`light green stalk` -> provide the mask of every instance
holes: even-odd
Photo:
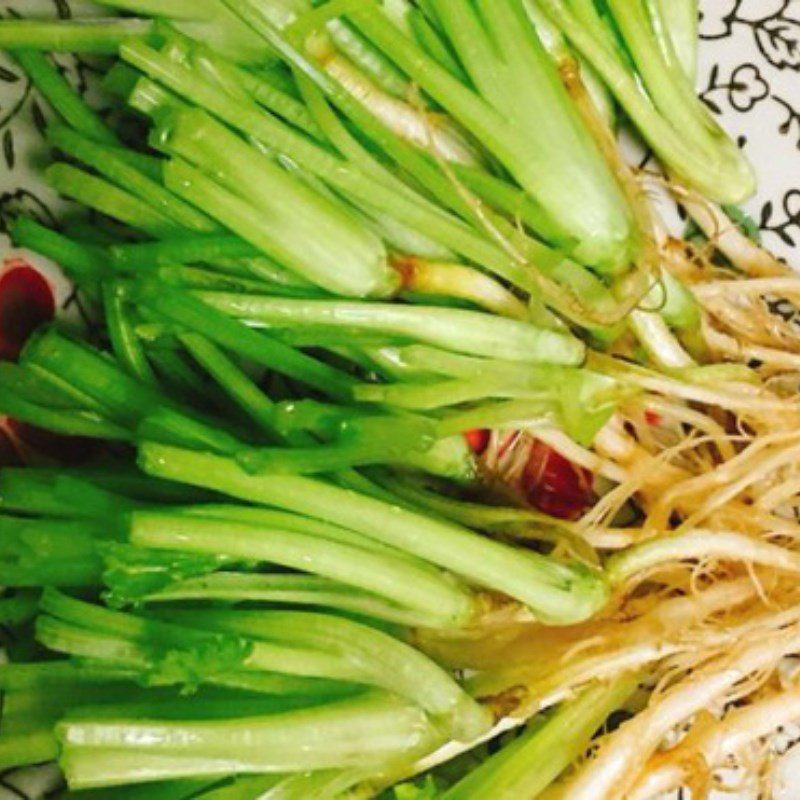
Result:
[[[555,624],[566,624],[587,618],[605,604],[608,594],[602,575],[576,564],[564,564],[528,551],[517,550],[482,537],[456,525],[441,522],[367,496],[311,479],[285,476],[249,476],[231,460],[152,444],[144,444],[140,449],[140,465],[149,474],[199,486],[207,486],[245,500],[288,510],[332,522],[416,555],[479,584],[506,594],[526,604],[541,620]]]
[[[137,512],[131,517],[130,538],[134,544],[143,547],[212,555],[225,555],[233,558],[276,564],[327,577],[386,598],[401,606],[431,614],[431,624],[449,626],[463,624],[473,616],[476,610],[469,593],[443,576],[430,573],[405,559],[368,551],[351,545],[277,527],[252,524],[230,519],[218,519],[153,512]]]
[[[485,761],[442,795],[442,800],[473,800],[484,797],[493,800],[534,800],[566,769],[586,751],[592,737],[603,724],[608,716],[627,700],[636,687],[636,678],[624,677],[606,686],[600,685],[586,690],[578,698],[564,702],[555,712],[542,719],[535,719],[526,732]]]
[[[583,361],[584,348],[580,341],[565,333],[536,327],[530,324],[486,314],[458,309],[390,304],[351,303],[332,301],[308,301],[272,298],[265,296],[206,293],[195,294],[199,299],[215,308],[252,324],[278,328],[310,325],[366,331],[376,331],[386,335],[403,337],[459,352],[519,362],[544,362],[577,365]]]
[[[387,295],[397,286],[398,278],[388,265],[387,255],[380,240],[351,214],[296,179],[292,175],[200,110],[177,112],[154,131],[153,140],[159,147],[192,163],[224,188],[252,206],[261,232],[257,242],[251,234],[250,240],[267,254],[317,284],[335,293],[358,297]],[[176,176],[174,167],[167,167],[167,185],[174,185],[185,198],[203,203],[193,190],[207,185],[199,176],[189,184],[187,170]],[[223,222],[230,223],[233,217],[226,215]]]
[[[636,63],[636,71],[624,60],[602,29],[588,25],[570,7],[566,0],[537,0],[539,5],[562,30],[576,48],[592,65],[612,91],[633,122],[667,167],[681,179],[710,198],[723,203],[739,203],[754,192],[755,180],[752,168],[735,144],[714,120],[696,96],[676,58],[664,23],[655,32],[649,16],[661,13],[650,0],[609,0],[608,6]]]

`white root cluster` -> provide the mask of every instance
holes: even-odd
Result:
[[[742,234],[721,210],[678,188],[678,197],[710,240],[705,250],[671,238],[655,223],[662,265],[689,287],[702,313],[698,361],[650,369],[594,353],[588,366],[613,377],[632,391],[589,449],[549,426],[494,433],[483,459],[488,471],[516,483],[537,439],[598,478],[602,493],[581,519],[561,526],[600,556],[612,582],[613,600],[601,619],[559,630],[511,618],[452,636],[420,635],[420,644],[453,667],[471,671],[470,687],[477,696],[511,714],[502,725],[517,724],[594,683],[640,674],[644,689],[635,716],[596,742],[582,763],[543,796],[548,800],[649,800],[678,787],[688,787],[699,800],[718,784],[718,770],[738,765],[753,782],[764,781],[773,760],[768,741],[777,728],[800,718],[800,688],[777,678],[784,658],[800,653],[800,489],[800,324],[769,309],[776,297],[800,304],[800,278]]]

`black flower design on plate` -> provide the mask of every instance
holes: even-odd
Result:
[[[758,46],[765,58],[774,66],[780,69],[787,68],[800,71],[800,22],[781,16],[765,20],[753,27]]]
[[[5,129],[22,109],[31,93],[32,86],[29,80],[18,66],[5,56],[0,63],[0,88],[2,88],[4,101],[3,105],[0,109],[0,130]]]
[[[715,65],[710,72],[709,79],[706,89],[700,95],[703,100],[714,113],[721,114],[722,110],[718,102],[712,95],[725,91],[730,106],[736,110],[743,113],[750,111],[770,94],[770,87],[755,64],[747,63],[738,66],[731,74],[727,81],[720,78],[720,65]]]
[[[758,68],[753,64],[747,63],[739,66],[732,74],[727,89],[728,99],[732,107],[741,112],[748,112],[758,103],[767,97],[770,93],[770,86],[762,76]]]
[[[62,19],[68,19],[72,17],[72,12],[67,0],[53,0],[53,2],[57,16]]]
[[[718,0],[710,8],[702,10],[700,16],[700,35],[706,39],[714,39],[728,37],[736,20],[737,9],[739,4],[736,0]]]
[[[727,37],[731,35],[734,25],[738,23],[753,25],[765,20],[780,16],[785,10],[790,0],[715,0],[704,3],[700,16],[700,34],[702,39],[718,39]]]
[[[797,0],[717,0],[706,5],[701,14],[700,36],[705,39],[719,39],[731,36],[736,24],[749,26],[753,32],[757,46],[766,59],[778,69],[788,68],[800,71],[800,16],[797,12],[798,7]]]
[[[790,246],[795,246],[799,238],[797,234],[800,233],[800,189],[792,189],[785,194],[782,201],[782,208],[783,216],[776,219],[774,202],[767,202],[762,209],[760,221],[760,226],[763,230],[771,232],[781,238],[784,243]]]
[[[783,98],[773,94],[773,99],[785,112],[785,118],[778,129],[780,134],[786,136],[791,135],[792,131],[795,131],[797,136],[797,147],[800,151],[800,110]]]
[[[50,227],[58,227],[57,219],[49,207],[46,201],[37,196],[34,192],[24,188],[20,188],[13,191],[0,194],[0,233],[7,232],[9,223],[22,215],[29,216]]]

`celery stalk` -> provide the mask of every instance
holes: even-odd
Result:
[[[127,311],[125,307],[125,295],[124,288],[117,283],[108,283],[103,286],[103,295],[106,321],[113,350],[118,359],[129,374],[146,384],[154,384],[156,379],[139,340],[136,336]]]
[[[474,94],[418,50],[411,48],[376,9],[366,9],[350,16],[360,30],[385,51],[503,162],[507,169],[559,224],[577,238],[576,256],[609,272],[625,268],[631,256],[631,220],[622,196],[593,141],[580,122],[559,79],[556,70],[542,46],[519,0],[500,0],[487,11],[473,9],[470,4],[447,1],[434,3],[438,15],[477,87],[479,95]],[[504,59],[497,58],[497,42],[505,48]]]
[[[273,439],[277,436],[274,425],[272,403],[264,391],[262,390],[218,348],[206,338],[194,333],[181,334],[180,339],[189,352],[208,372],[237,405]]]
[[[316,519],[284,511],[280,511],[257,506],[209,503],[195,506],[183,506],[173,509],[175,513],[188,516],[240,522],[263,529],[281,529],[352,546],[396,559],[403,559],[418,569],[427,570],[429,575],[440,576],[437,568],[416,557],[359,533]]]
[[[187,294],[154,283],[143,283],[138,286],[135,296],[141,303],[169,320],[203,335],[220,346],[242,355],[261,365],[302,382],[328,395],[344,399],[349,397],[355,381],[341,371],[256,331],[249,330],[246,326]]]
[[[22,590],[7,595],[0,599],[0,625],[14,627],[22,625],[30,621],[38,611],[39,593],[35,590]]]
[[[176,27],[187,35],[211,45],[216,50],[238,61],[258,64],[271,59],[270,50],[217,0],[142,0],[101,0],[100,4],[126,12],[169,19]],[[287,12],[278,13],[276,20],[283,22],[287,19]],[[287,0],[281,0],[280,6]]]
[[[627,1],[611,0],[607,3],[641,74],[627,64],[608,39],[608,33],[586,25],[565,0],[537,0],[538,4],[560,28],[611,89],[633,122],[664,163],[682,180],[718,202],[737,203],[753,194],[755,181],[752,167],[699,101],[676,60],[665,59],[661,46],[665,44],[665,25],[655,32],[642,0]],[[660,13],[654,4],[648,6],[651,15]],[[667,108],[675,114],[674,120],[667,112]]]
[[[68,21],[62,20],[56,21],[15,19],[0,21],[0,48],[7,50],[17,50],[30,49],[73,53],[78,52],[101,55],[116,55],[119,47],[123,42],[146,35],[152,28],[152,20],[137,19],[88,21],[84,20]]]
[[[95,142],[62,125],[56,125],[49,128],[47,134],[48,142],[62,152],[82,162],[118,186],[136,196],[170,219],[176,224],[189,230],[204,233],[214,233],[218,228],[207,216],[165,190],[161,184],[147,176],[118,156],[116,150]]]
[[[591,738],[603,724],[608,716],[627,700],[636,687],[636,678],[624,677],[609,684],[586,689],[577,699],[565,701],[557,710],[542,721],[535,720],[525,733],[491,757],[442,795],[442,800],[470,800],[477,797],[490,797],[494,800],[534,800],[576,759],[580,757],[588,747]]]
[[[62,746],[61,764],[72,788],[86,788],[147,781],[238,773],[297,772],[348,767],[360,767],[377,769],[392,761],[410,762],[436,745],[437,738],[424,713],[419,709],[385,694],[375,694],[314,708],[240,720],[200,722],[174,720],[146,722],[138,719],[68,719],[58,725],[56,731]]]
[[[563,564],[531,552],[521,551],[481,537],[463,528],[437,521],[355,492],[306,478],[279,476],[249,476],[231,460],[152,444],[143,444],[140,449],[140,465],[149,474],[200,486],[208,486],[248,501],[294,511],[343,526],[437,564],[477,583],[507,594],[524,603],[542,620],[554,624],[565,624],[585,619],[606,603],[607,591],[603,576],[576,564]]]
[[[255,612],[247,611],[228,612],[224,611],[194,612],[175,611],[166,616],[184,623],[247,636],[259,641],[306,647],[359,663],[366,677],[372,673],[374,684],[415,702],[431,715],[447,724],[449,732],[459,740],[468,741],[487,732],[491,724],[491,714],[466,694],[447,672],[422,653],[381,631],[341,617],[317,613],[294,611]]]
[[[335,293],[353,296],[381,296],[390,293],[398,281],[387,264],[387,256],[380,241],[351,215],[295,179],[287,172],[203,112],[192,110],[177,113],[159,126],[153,136],[153,141],[167,152],[193,162],[227,190],[252,205],[260,223],[261,235],[256,243],[269,255],[319,285]],[[175,176],[175,184],[188,178]],[[197,178],[194,183],[202,187],[203,183]],[[166,179],[170,185],[171,170]]]
[[[697,0],[655,0],[664,23],[666,24],[673,49],[682,66],[687,77],[693,85],[697,76],[697,67],[700,11]]]
[[[143,231],[155,237],[159,237],[179,233],[181,228],[167,216],[133,194],[103,179],[65,163],[54,163],[44,173],[49,184],[55,191],[92,209],[127,224],[134,229]]]
[[[73,278],[85,287],[103,274],[107,270],[108,259],[102,248],[77,242],[44,226],[29,217],[20,217],[10,226],[10,235],[17,246],[27,248],[50,258],[68,271]]]
[[[201,262],[213,263],[218,259],[254,258],[260,253],[257,248],[232,235],[223,236],[183,236],[159,241],[136,244],[121,244],[110,247],[110,255],[115,266],[120,269],[131,270],[142,270],[152,266],[170,266],[176,264],[189,264]]]
[[[352,303],[331,301],[299,301],[258,296],[206,292],[195,295],[212,307],[255,325],[261,324],[270,327],[289,327],[308,324],[359,330],[373,330],[409,338],[459,352],[523,362],[540,362],[578,364],[583,360],[584,348],[578,340],[567,334],[535,327],[529,324],[477,312],[433,307],[416,307],[393,304]]]
[[[286,154],[342,194],[381,208],[391,208],[396,219],[447,247],[466,256],[513,283],[530,291],[537,291],[537,281],[529,275],[527,269],[514,261],[500,248],[460,220],[444,212],[434,204],[398,193],[395,186],[389,186],[354,168],[262,112],[256,105],[250,107],[219,91],[189,71],[180,68],[141,42],[120,49],[124,59],[242,132]],[[564,257],[539,245],[534,252],[533,265],[553,269],[565,261]]]
[[[66,80],[46,56],[34,51],[19,50],[14,56],[29,76],[37,88],[54,109],[72,128],[93,140],[113,145],[118,144],[118,137],[83,100],[72,88]],[[8,23],[0,23],[0,38],[2,35],[3,25]]]
[[[124,428],[103,419],[90,411],[78,410],[56,410],[34,403],[15,393],[9,387],[4,387],[0,402],[0,412],[22,422],[28,423],[67,436],[114,440],[126,442],[132,439],[130,432]]]
[[[130,539],[133,544],[144,547],[214,555],[223,554],[234,558],[278,564],[334,579],[387,598],[402,606],[431,614],[431,624],[458,625],[468,621],[474,610],[469,593],[445,579],[404,560],[297,532],[227,519],[213,519],[200,516],[179,516],[155,512],[137,512],[131,518]]]
[[[408,627],[422,627],[431,625],[431,614],[406,608],[372,593],[357,590],[352,586],[317,576],[286,574],[247,574],[232,572],[219,572],[207,576],[177,581],[158,591],[146,596],[145,601],[150,605],[190,601],[200,602],[221,600],[238,603],[261,603],[338,609],[351,612],[360,616],[384,620]]]
[[[196,412],[182,409],[172,401],[163,397],[155,387],[143,383],[129,375],[115,363],[84,343],[71,340],[51,329],[29,341],[23,354],[23,362],[27,365],[42,367],[65,379],[69,384],[98,402],[109,421],[134,430],[148,420],[151,428],[168,437],[168,441],[177,441],[194,446],[208,446],[221,452],[237,452],[243,445],[219,425],[205,420]],[[58,432],[56,412],[42,412],[38,424],[49,425]],[[116,427],[104,421],[104,425],[111,433]],[[117,434],[115,438],[131,438]],[[87,418],[86,412],[80,412],[83,418]]]

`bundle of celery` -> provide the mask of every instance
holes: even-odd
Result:
[[[0,621],[11,636],[10,663],[1,666],[0,769],[59,761],[71,797],[229,800],[647,798],[681,785],[711,786],[714,769],[741,756],[800,709],[797,687],[776,672],[783,656],[800,651],[798,522],[786,513],[800,506],[796,330],[766,316],[765,296],[800,297],[800,281],[735,227],[713,202],[739,203],[754,189],[751,167],[693,94],[696,5],[630,0],[102,0],[124,16],[92,21],[2,21],[0,41],[51,106],[46,176],[54,190],[77,204],[57,230],[21,216],[10,231],[15,244],[54,259],[74,282],[97,324],[91,332],[46,324],[0,363],[0,411],[11,423],[57,433],[91,454],[79,467],[44,462],[0,471]],[[614,143],[621,110],[660,156],[666,184],[696,221],[701,237],[690,243],[671,237]],[[111,114],[100,116],[63,79],[46,51],[78,52],[97,60]],[[684,722],[693,726],[683,742],[659,751],[667,735]],[[603,727],[623,707],[632,719]]]

